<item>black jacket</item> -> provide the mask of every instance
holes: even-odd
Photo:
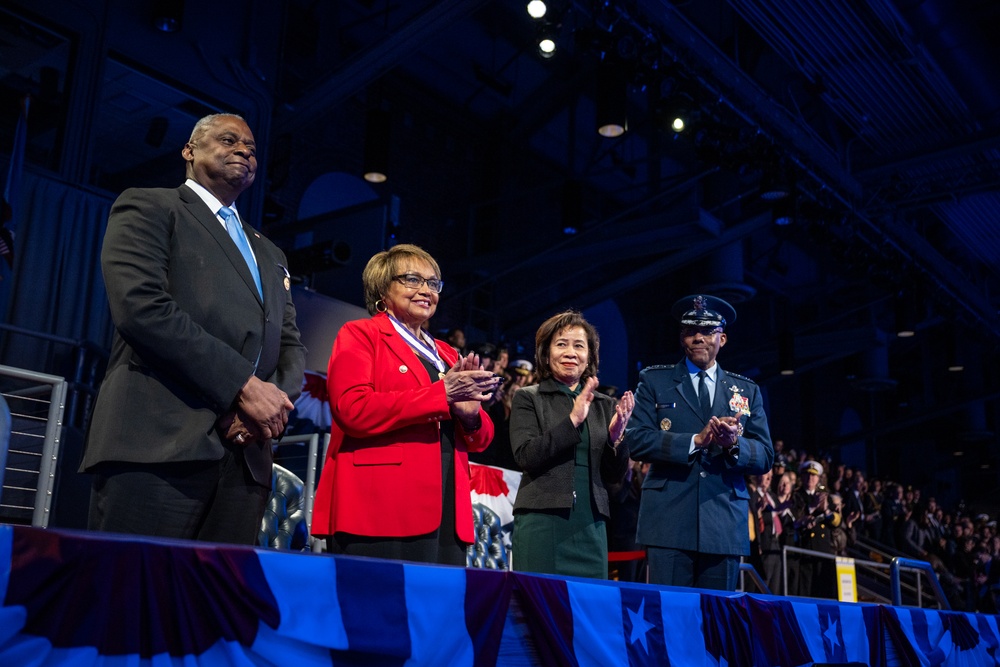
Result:
[[[572,399],[561,391],[556,380],[546,379],[541,384],[520,389],[513,398],[510,422],[510,439],[514,457],[524,474],[517,494],[514,511],[565,508],[571,507],[575,497],[573,484],[575,451],[580,439],[580,432],[572,423],[569,417],[573,403]],[[591,492],[599,512],[606,518],[610,512],[606,484],[620,482],[628,468],[629,450],[623,443],[615,451],[609,441],[608,428],[615,412],[616,400],[596,391],[587,416],[590,438]],[[600,471],[600,478],[594,475],[593,471]]]

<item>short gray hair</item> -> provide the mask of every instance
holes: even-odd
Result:
[[[193,128],[189,139],[189,143],[196,143],[196,140],[206,132],[208,128],[221,118],[234,118],[246,123],[245,119],[240,115],[232,113],[217,113],[205,116],[198,121]]]

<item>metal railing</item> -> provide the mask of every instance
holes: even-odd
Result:
[[[759,573],[753,565],[747,562],[741,560],[740,567],[740,590],[746,591],[745,577],[749,577],[754,583],[761,593],[769,595],[773,594]]]
[[[275,462],[285,467],[302,479],[304,484],[305,510],[307,525],[311,526],[317,479],[317,461],[319,445],[321,435],[317,433],[283,437],[279,442],[274,444],[275,454]]]
[[[902,605],[902,592],[904,588],[912,592],[917,602],[916,606],[921,607],[924,599],[921,574],[925,575],[930,583],[934,598],[941,609],[950,610],[950,604],[931,565],[927,562],[894,556],[891,564],[854,558],[855,569],[886,570],[892,591],[891,603],[898,606]],[[789,595],[788,574],[788,553],[812,557],[836,560],[838,555],[813,551],[785,545],[782,550],[782,559],[783,595]],[[916,580],[914,586],[910,587],[903,584],[901,575],[904,570],[914,574]]]
[[[901,557],[894,557],[890,565],[890,577],[892,588],[892,605],[897,606],[902,606],[902,597],[900,583],[900,570],[905,567],[925,574],[942,609],[951,610],[950,604],[930,563],[914,559]],[[919,593],[921,577],[917,576],[918,601],[922,599]]]
[[[68,388],[65,401],[63,424],[83,429],[88,424],[93,403],[96,396],[99,377],[103,374],[109,355],[109,350],[89,341],[73,339],[31,330],[5,323],[0,323],[0,335],[9,342],[10,338],[25,337],[35,341],[39,357],[44,362],[40,365],[44,370],[64,374],[68,379]]]
[[[46,527],[49,521],[67,392],[67,382],[61,377],[0,365],[0,390],[11,411],[11,434],[7,450],[2,489],[0,489],[0,521]]]

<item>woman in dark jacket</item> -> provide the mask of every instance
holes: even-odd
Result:
[[[510,437],[513,454],[523,473],[514,508],[515,516],[512,543],[512,565],[515,570],[606,579],[608,575],[606,521],[610,514],[606,484],[620,482],[627,470],[629,454],[624,444],[625,428],[635,403],[631,392],[626,392],[619,401],[596,391],[599,342],[596,330],[577,312],[569,311],[553,316],[541,325],[536,335],[536,367],[541,384],[519,390],[513,400],[510,422]]]

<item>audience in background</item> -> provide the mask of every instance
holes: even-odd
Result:
[[[457,353],[461,356],[467,355],[469,351],[466,344],[466,339],[464,331],[460,328],[453,328],[448,331],[445,338],[446,342],[454,348]]]
[[[775,457],[771,473],[747,479],[754,496],[748,528],[756,538],[752,559],[770,590],[777,595],[784,591],[781,550],[785,545],[805,548],[793,509],[793,494],[804,486],[795,470],[807,463],[829,466],[815,483],[828,489],[829,514],[838,514],[838,525],[828,525],[821,549],[829,554],[846,555],[862,540],[888,552],[930,561],[954,610],[996,613],[1000,591],[1000,567],[991,567],[1000,556],[1000,543],[996,523],[987,514],[969,515],[961,504],[954,513],[940,506],[932,495],[922,500],[921,488],[868,475],[865,470],[834,461],[830,454],[814,454],[787,446],[781,438],[773,442]],[[474,347],[486,369],[504,377],[502,385],[485,404],[497,427],[494,443],[488,451],[469,456],[472,460],[517,470],[510,448],[507,425],[511,401],[519,389],[536,383],[534,366],[527,359],[510,359],[507,348],[486,343]],[[624,482],[610,487],[611,517],[608,526],[609,547],[614,551],[629,551],[642,549],[635,541],[635,523],[641,485],[649,465],[632,460]],[[788,558],[788,585],[790,594],[815,594],[811,583],[800,582],[802,559],[792,556]],[[617,567],[618,578],[624,581],[645,581],[644,563],[637,561]],[[817,563],[807,563],[807,581],[815,581]],[[834,598],[833,575],[823,594]],[[814,540],[811,529],[806,545]]]
[[[630,459],[629,468],[621,483],[608,485],[608,489],[611,512],[608,524],[609,551],[626,552],[642,551],[642,546],[636,542],[636,529],[642,484],[651,465]],[[646,566],[644,558],[609,563],[609,567],[615,570],[613,578],[622,581],[646,582]]]
[[[800,470],[803,478],[802,486],[793,493],[793,508],[799,548],[826,554],[834,553],[832,530],[841,523],[841,516],[834,508],[827,488],[821,483],[825,468],[813,459],[803,464]],[[800,559],[797,595],[833,598],[832,585],[837,583],[832,574],[834,569],[832,560],[819,556],[804,556]]]

